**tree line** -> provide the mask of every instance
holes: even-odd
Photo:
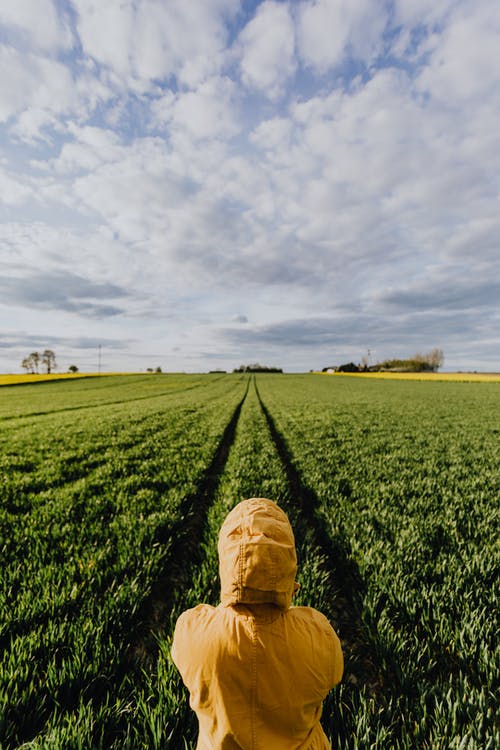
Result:
[[[39,374],[39,368],[44,368],[47,374],[50,374],[57,367],[55,353],[49,349],[45,349],[42,354],[35,351],[30,354],[22,360],[21,366],[26,370],[27,374]]]
[[[233,369],[233,373],[281,373],[283,372],[282,368],[277,367],[273,367],[262,365],[255,363],[256,364],[242,365],[238,368]]]
[[[398,358],[388,359],[373,365],[370,365],[367,358],[363,356],[361,364],[356,364],[351,362],[337,366],[327,367],[323,368],[323,372],[330,370],[341,372],[430,372],[436,372],[443,365],[444,359],[443,349],[435,348],[426,354],[418,353],[407,359]]]
[[[395,370],[419,372],[424,371],[436,372],[443,365],[444,359],[443,349],[435,348],[426,354],[418,353],[407,359],[400,359],[398,358],[386,360],[377,366],[379,370]]]

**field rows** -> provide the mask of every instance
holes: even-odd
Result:
[[[0,404],[0,464],[3,490],[0,511],[0,551],[2,557],[0,643],[5,653],[0,670],[0,748],[65,748],[195,748],[196,724],[179,678],[169,656],[171,634],[179,612],[201,601],[218,602],[217,530],[231,506],[248,496],[267,496],[279,502],[289,515],[296,533],[301,588],[296,602],[313,605],[328,615],[341,636],[346,658],[345,680],[326,701],[323,720],[334,748],[495,748],[500,738],[494,727],[498,673],[498,593],[499,396],[497,385],[392,383],[305,376],[163,376],[79,381],[6,390],[13,396]]]
[[[48,718],[62,708],[75,709],[83,699],[86,704],[110,700],[116,682],[127,672],[132,638],[141,618],[141,604],[164,568],[169,568],[174,536],[183,535],[186,517],[226,426],[241,399],[242,384],[236,381],[223,389],[211,380],[200,399],[176,393],[173,405],[167,394],[158,414],[158,401],[104,406],[75,425],[73,414],[50,414],[34,419],[20,419],[1,435],[4,443],[1,460],[4,502],[0,514],[0,548],[2,555],[1,595],[3,604],[0,637],[4,653],[0,674],[0,704],[7,707],[1,726],[5,746],[16,746],[38,734]]]
[[[499,665],[498,638],[498,500],[500,489],[498,466],[500,462],[498,395],[495,386],[482,393],[471,385],[371,383],[359,388],[356,380],[344,380],[332,400],[328,386],[318,387],[307,404],[299,397],[303,387],[298,379],[286,391],[267,379],[260,388],[280,433],[286,435],[288,449],[305,485],[313,489],[333,539],[343,539],[346,556],[357,568],[363,586],[358,591],[363,622],[367,628],[384,678],[381,695],[372,705],[372,729],[379,725],[379,744],[385,746],[422,747],[496,747],[499,737],[493,738]]]

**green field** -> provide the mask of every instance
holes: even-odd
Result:
[[[200,601],[218,602],[217,530],[231,506],[248,496],[266,496],[279,502],[289,515],[296,534],[301,588],[296,602],[317,607],[330,617],[342,640],[346,659],[345,679],[325,702],[323,721],[334,748],[496,749],[500,744],[498,721],[499,631],[500,384],[369,380],[308,375],[122,375],[0,388],[0,650],[0,749],[195,748],[196,724],[168,650],[177,614]]]

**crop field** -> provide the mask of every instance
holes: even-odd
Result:
[[[444,382],[500,382],[500,373],[458,372],[402,372],[380,371],[378,372],[362,372],[346,373],[342,372],[326,373],[316,373],[322,375],[338,377],[354,377],[366,379],[404,380],[411,381]]]
[[[197,724],[169,653],[174,623],[181,611],[201,601],[218,603],[217,533],[229,508],[246,497],[263,496],[276,500],[287,511],[295,531],[299,560],[299,603],[315,606],[329,617],[343,641],[345,678],[326,700],[322,720],[334,748],[494,750],[500,746],[498,691],[500,670],[499,629],[500,383],[387,380],[313,375],[166,375],[74,379],[0,388],[0,749],[49,750],[195,748]]]

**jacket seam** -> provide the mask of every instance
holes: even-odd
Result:
[[[241,522],[242,533],[239,548],[238,573],[238,599],[241,599],[243,592],[244,566],[245,564],[245,544],[244,540],[246,532],[245,521],[244,515],[241,512],[240,524]]]
[[[251,726],[252,750],[257,750],[257,730],[256,725],[257,681],[257,640],[256,623],[253,619],[251,623],[252,641],[251,679]]]

